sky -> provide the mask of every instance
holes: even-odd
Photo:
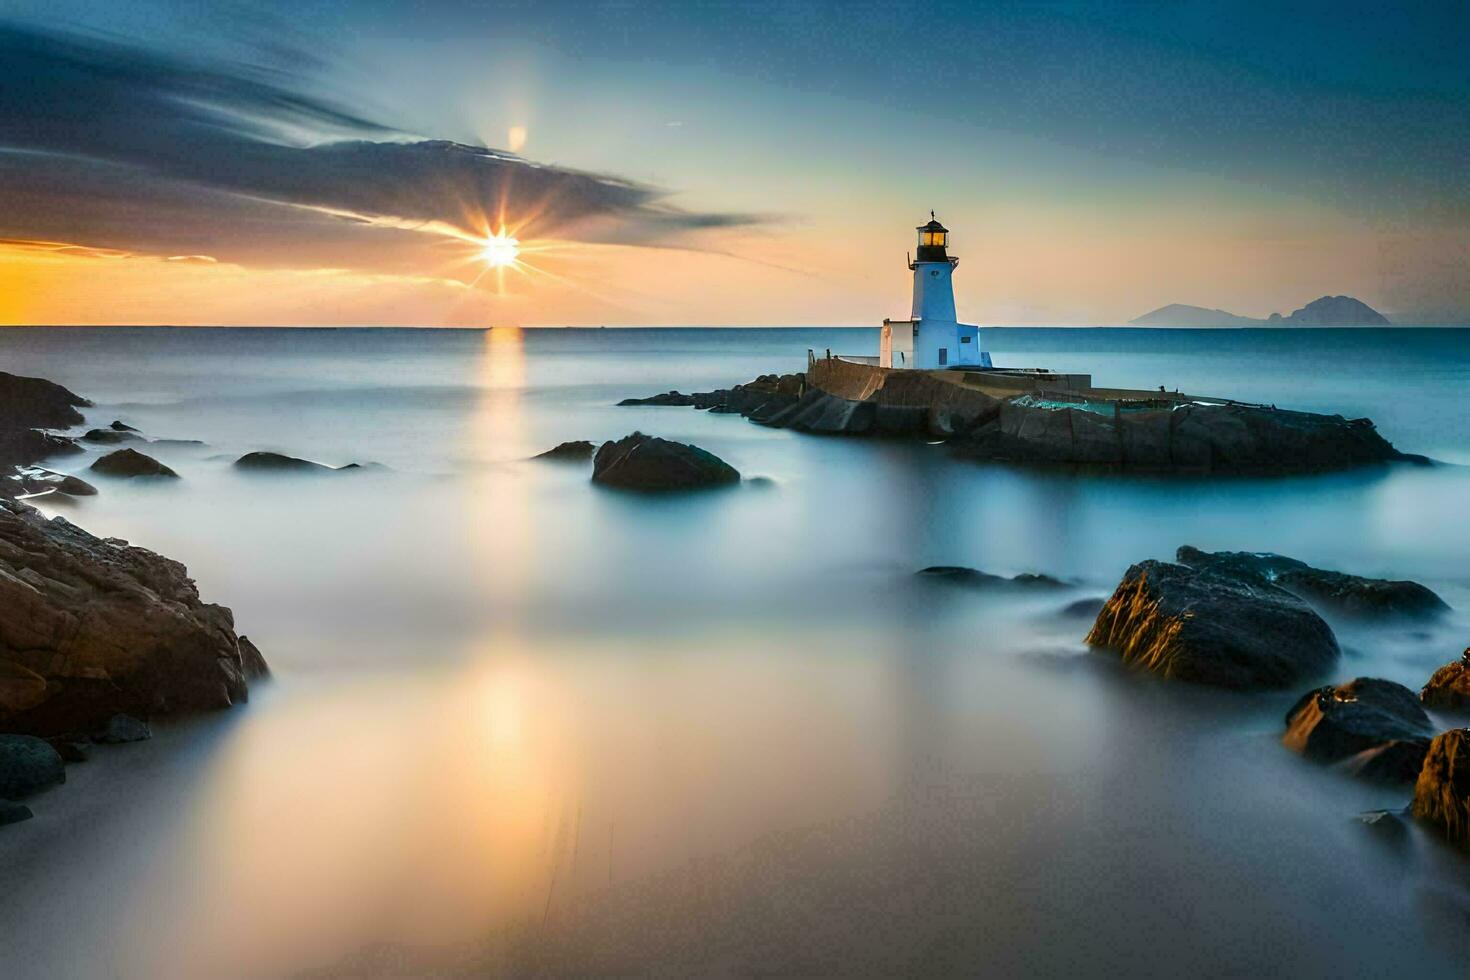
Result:
[[[932,208],[950,230],[960,319],[983,324],[1115,324],[1176,301],[1263,317],[1332,293],[1354,295],[1400,322],[1470,323],[1470,4],[1032,3],[482,2],[474,1],[0,0],[0,324],[611,325],[871,325],[909,313],[908,251]],[[504,236],[517,239],[516,261],[505,261]]]

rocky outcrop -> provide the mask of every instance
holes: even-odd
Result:
[[[593,481],[604,485],[643,491],[687,490],[736,483],[740,478],[739,472],[718,457],[696,446],[666,440],[636,432],[620,440],[606,442],[597,451],[593,459]]]
[[[1030,407],[1006,400],[993,415],[961,434],[951,443],[958,456],[978,460],[1093,466],[1151,471],[1211,473],[1279,473],[1323,471],[1413,458],[1400,453],[1377,432],[1371,421],[1245,405],[1185,404],[1174,408],[1105,415],[1083,409]]]
[[[178,474],[169,467],[151,457],[132,449],[121,449],[113,452],[99,458],[92,464],[91,469],[104,475],[121,478],[150,477],[177,478]]]
[[[60,755],[48,742],[36,737],[17,734],[0,734],[0,798],[15,800],[22,799],[48,787],[65,781],[64,763]]]
[[[1034,589],[1054,589],[1067,588],[1067,584],[1049,575],[1033,573],[1022,573],[1009,578],[962,566],[929,566],[916,573],[919,577],[974,589],[991,589],[1009,587],[1018,587]]]
[[[1344,326],[1391,325],[1391,321],[1373,308],[1353,297],[1339,295],[1335,296],[1324,296],[1305,305],[1279,321],[1284,324],[1306,326]],[[1271,322],[1278,322],[1274,316]]]
[[[134,430],[120,430],[112,428],[95,428],[88,431],[81,437],[82,441],[98,444],[116,444],[134,441],[141,441],[142,437]]]
[[[1172,679],[1236,689],[1281,688],[1326,671],[1336,660],[1340,651],[1333,633],[1319,615],[1297,597],[1277,586],[1252,582],[1182,565],[1150,560],[1131,566],[1099,615],[1085,641],[1091,646],[1117,651],[1127,665]]]
[[[184,565],[122,541],[98,538],[59,517],[46,521],[32,507],[0,500],[0,731],[45,735],[100,731],[119,713],[138,717],[221,708],[247,699],[249,680],[266,672],[264,661],[249,640],[236,634],[230,609],[202,601]]]
[[[40,429],[68,427],[82,422],[84,418],[77,409],[92,404],[65,388],[43,379],[17,376],[0,371],[0,467],[6,468],[34,463],[49,456],[82,451],[69,439]],[[0,496],[9,496],[25,490],[14,486],[0,485]]]
[[[1422,703],[1433,709],[1464,712],[1470,711],[1470,648],[1466,648],[1460,660],[1445,665],[1436,670],[1419,694]]]
[[[15,493],[36,494],[50,490],[69,496],[91,496],[97,493],[96,488],[80,478],[39,467],[20,467],[5,480],[14,485],[9,488]]]
[[[1411,811],[1414,816],[1434,827],[1451,840],[1461,844],[1470,844],[1470,729],[1461,728],[1442,733],[1431,742],[1417,780]]]
[[[1341,685],[1321,687],[1302,696],[1287,713],[1283,745],[1318,763],[1339,765],[1353,774],[1373,781],[1407,783],[1416,780],[1434,729],[1413,692],[1402,685],[1378,678],[1359,678]]]
[[[653,406],[694,407],[696,397],[676,391],[672,391],[643,398],[632,397],[623,399],[617,403],[619,407],[634,406]]]
[[[590,441],[582,440],[577,440],[562,443],[551,449],[533,456],[532,459],[565,462],[585,462],[591,458],[596,448]]]
[[[1449,611],[1450,607],[1432,590],[1413,581],[1376,579],[1316,568],[1298,560],[1272,553],[1226,552],[1209,553],[1187,545],[1177,549],[1176,560],[1183,564],[1257,582],[1275,584],[1301,597],[1315,606],[1340,615],[1368,618],[1430,616]]]

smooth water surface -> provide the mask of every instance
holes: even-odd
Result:
[[[150,449],[184,477],[167,485],[96,479],[101,495],[42,509],[185,561],[206,598],[229,605],[276,673],[242,709],[157,728],[153,742],[101,750],[33,804],[36,819],[0,830],[0,950],[13,977],[394,976],[424,972],[1139,975],[1462,975],[1470,952],[1470,866],[1423,834],[1391,847],[1352,820],[1361,809],[1403,806],[1407,792],[1362,785],[1306,764],[1277,745],[1283,714],[1300,690],[1245,697],[1132,677],[1080,643],[1091,621],[1062,612],[1071,601],[1108,594],[1128,564],[1181,546],[1280,551],[1330,568],[1420,580],[1470,610],[1470,414],[1470,330],[995,330],[984,333],[997,364],[1091,371],[1098,384],[1168,388],[1372,418],[1395,445],[1447,463],[1272,480],[1078,475],[953,462],[939,445],[804,436],[683,408],[614,408],[622,396],[709,389],[804,366],[807,349],[872,354],[877,331],[699,330],[516,331],[52,329],[0,330],[0,370],[50,377],[94,399],[89,425],[121,418],[154,437],[205,441]],[[635,429],[700,444],[760,481],[702,494],[655,499],[597,489],[584,466],[527,461],[562,440],[615,438]],[[1333,680],[1375,674],[1417,687],[1470,641],[1464,616],[1433,626],[1369,631],[1338,623],[1346,654]],[[986,595],[913,578],[931,563],[1050,573],[1074,583],[1062,591]],[[387,471],[307,477],[238,474],[229,461],[260,448],[331,462],[380,461]],[[84,476],[90,457],[56,464]]]

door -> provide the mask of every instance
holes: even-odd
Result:
[[[938,364],[941,366],[946,366],[947,364],[948,353],[947,348],[941,347],[938,351]]]

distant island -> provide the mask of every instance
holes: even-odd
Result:
[[[1281,325],[1300,326],[1341,326],[1392,325],[1390,320],[1360,300],[1347,296],[1324,296],[1284,317],[1276,312],[1266,319],[1239,316],[1226,311],[1181,304],[1170,304],[1129,321],[1129,325],[1142,326],[1194,327],[1252,327]]]

